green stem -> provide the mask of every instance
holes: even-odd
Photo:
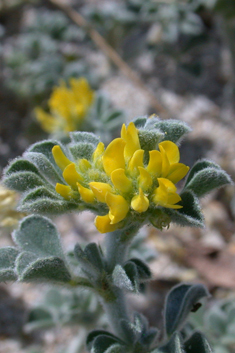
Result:
[[[128,249],[132,239],[139,229],[140,228],[140,224],[136,222],[136,223],[129,225],[128,228],[123,229],[108,233],[105,239],[107,272],[111,274],[117,264],[123,264],[126,259]],[[120,326],[120,320],[123,319],[130,321],[126,304],[126,300],[124,291],[116,286],[112,285],[111,288],[115,299],[109,300],[103,300],[103,305],[109,320],[109,322],[115,334],[117,334],[120,338],[128,343],[128,338],[125,331]]]
[[[111,273],[117,264],[122,264],[126,259],[127,254],[131,241],[136,234],[140,227],[139,223],[134,223],[124,229],[115,231],[107,234],[106,239],[105,237],[106,258],[108,271]]]
[[[129,322],[130,321],[127,309],[124,291],[119,288],[115,288],[115,300],[109,301],[102,300],[102,304],[103,306],[105,311],[108,318],[108,321],[113,331],[119,338],[128,343],[128,337],[126,336],[126,332],[124,331],[120,325],[120,319],[124,319]]]

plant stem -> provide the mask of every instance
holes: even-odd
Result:
[[[132,239],[136,234],[140,227],[139,223],[138,223],[130,225],[127,229],[117,230],[113,232],[107,234],[106,239],[105,237],[106,258],[108,271],[111,273],[117,264],[121,264],[125,261],[127,254],[128,249]]]
[[[117,264],[122,264],[126,259],[128,249],[132,239],[139,229],[140,228],[140,224],[136,222],[135,224],[130,224],[127,228],[108,233],[105,239],[106,255],[107,267],[107,271],[111,274]],[[112,285],[112,289],[115,299],[116,300],[103,300],[103,305],[111,326],[113,330],[120,338],[128,343],[128,338],[125,331],[120,326],[120,320],[125,319],[126,321],[130,321],[128,314],[126,303],[125,293],[122,289]]]
[[[129,322],[130,321],[127,309],[126,302],[125,294],[123,290],[119,288],[115,288],[115,295],[116,299],[111,301],[102,301],[102,304],[108,318],[108,321],[113,331],[118,337],[124,341],[125,341],[130,344],[130,342],[128,342],[128,337],[126,336],[126,332],[124,331],[120,325],[120,320],[123,319]]]

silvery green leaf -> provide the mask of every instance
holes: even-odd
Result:
[[[14,247],[9,246],[9,247],[0,248],[0,269],[4,269],[8,268],[9,269],[14,269],[15,265],[15,261],[19,253],[19,251]]]
[[[145,125],[148,117],[146,116],[142,116],[135,118],[133,121],[137,129],[144,128]]]
[[[193,167],[189,170],[186,181],[185,182],[185,187],[191,181],[196,174],[204,169],[209,168],[214,168],[219,170],[221,169],[220,166],[213,162],[205,159],[202,159],[198,161],[192,166]]]
[[[208,342],[202,333],[198,332],[196,332],[184,343],[185,353],[211,353],[213,352]]]
[[[117,341],[111,337],[107,335],[101,335],[97,337],[96,337],[93,342],[92,344],[91,353],[105,353],[108,349],[109,348],[113,347],[113,345],[117,344]]]
[[[126,351],[125,347],[120,345],[121,344],[115,344],[111,345],[108,349],[106,349],[104,353],[125,353]]]
[[[186,190],[190,190],[198,197],[204,196],[204,195],[208,193],[214,189],[219,188],[227,184],[231,184],[232,182],[231,178],[229,176],[226,172],[221,169],[217,167],[208,167],[194,173],[193,176],[190,176],[190,179],[187,183],[185,187]]]
[[[31,162],[25,159],[19,158],[15,158],[10,164],[4,171],[4,173],[5,177],[9,176],[15,173],[22,172],[31,172],[39,176],[41,176],[39,171],[35,165]]]
[[[34,152],[43,154],[55,168],[57,170],[61,173],[60,169],[59,168],[56,164],[54,158],[52,154],[52,149],[55,145],[59,145],[61,144],[57,142],[59,141],[43,140],[45,141],[38,142],[29,147],[28,152]]]
[[[125,340],[131,343],[132,342],[134,342],[136,337],[136,333],[134,325],[130,322],[124,319],[122,319],[119,321],[119,325],[122,330],[123,334],[125,334]]]
[[[183,348],[182,345],[182,341],[180,336],[178,333],[174,333],[168,343],[158,349],[155,350],[150,353],[185,353]],[[198,353],[200,353],[199,351]]]
[[[24,197],[21,202],[31,202],[46,198],[46,199],[50,199],[55,201],[62,200],[60,199],[65,200],[54,190],[47,190],[49,189],[44,186],[40,186],[42,187],[38,187],[28,192],[27,191],[27,196]]]
[[[165,327],[166,334],[169,336],[181,328],[187,318],[188,315],[193,308],[195,304],[203,298],[209,296],[207,289],[201,284],[181,284],[174,287],[169,293],[166,299],[165,307],[164,311]]]
[[[86,158],[84,159],[90,160],[91,157],[95,149],[95,147],[93,144],[89,143],[84,143],[80,142],[82,143],[73,143],[69,145],[69,149],[75,161],[76,160],[81,159]]]
[[[100,248],[96,243],[90,243],[85,247],[84,252],[84,253],[86,257],[89,261],[91,263],[101,272],[104,267],[104,258]]]
[[[185,123],[179,120],[172,119],[166,120],[160,120],[160,119],[155,123],[155,128],[158,129],[164,133],[164,139],[162,140],[169,140],[175,143],[176,143],[180,142],[184,135],[191,131],[191,128]]]
[[[19,277],[19,280],[28,282],[35,281],[41,281],[41,280],[50,282],[54,282],[65,283],[70,281],[71,277],[69,272],[65,264],[64,260],[58,257],[54,256],[55,257],[41,258],[37,259],[36,261],[31,263]]]
[[[95,279],[96,281],[100,275],[100,269],[94,265],[94,263],[89,260],[90,253],[89,248],[87,254],[84,252],[79,244],[76,244],[74,250],[74,252],[75,256],[79,263],[81,268],[84,273],[91,281]],[[97,260],[99,264],[99,260],[97,258],[95,261],[95,264]],[[89,254],[88,256],[86,255]]]
[[[128,261],[129,263],[129,261],[134,263],[137,269],[139,280],[143,281],[151,279],[151,273],[150,269],[147,264],[146,264],[141,260],[137,258],[132,258]]]
[[[79,209],[79,205],[74,202],[68,201],[60,197],[61,198],[57,200],[52,198],[50,193],[50,198],[48,197],[40,197],[39,199],[38,195],[42,195],[43,192],[44,194],[43,186],[42,188],[38,188],[28,193],[26,197],[21,200],[19,206],[19,210],[23,212],[32,213],[37,213],[46,215],[51,214],[60,214],[77,209],[78,211]]]
[[[15,280],[17,279],[17,276],[14,270],[15,266],[15,261],[19,253],[19,252],[16,248],[12,247],[5,247],[0,249],[0,280],[1,282]]]
[[[122,343],[120,339],[111,333],[104,330],[95,330],[91,332],[90,332],[87,337],[86,344],[89,351],[94,352],[100,353],[101,352],[103,353],[107,349],[114,344],[120,343],[121,344]],[[99,349],[103,349],[103,351],[101,350]]]
[[[159,142],[164,139],[164,134],[159,130],[156,129],[152,130],[139,129],[138,132],[141,149],[145,150],[143,151],[148,151],[157,149],[158,145]]]
[[[79,143],[83,143],[85,144],[87,143],[93,145],[93,148],[95,148],[99,142],[99,138],[94,134],[89,132],[83,132],[78,131],[74,132],[71,132],[70,135],[72,142],[76,143],[75,144]]]
[[[172,222],[182,226],[191,226],[203,228],[204,226],[204,219],[201,210],[199,202],[196,196],[189,190],[185,190],[180,195],[182,199],[183,200],[179,203],[183,205],[183,208],[177,210],[166,208],[164,208],[164,212],[169,216]]]
[[[4,178],[4,184],[11,189],[15,190],[19,192],[23,192],[40,186],[44,186],[45,182],[41,177],[32,172],[27,171],[25,172],[20,172],[14,173]]]
[[[132,284],[133,288],[134,291],[135,289],[135,292],[138,292],[139,288],[139,279],[137,267],[134,262],[128,261],[128,262],[127,261],[123,267],[123,270],[124,268],[126,274],[130,280]]]
[[[22,220],[18,229],[14,231],[13,236],[15,242],[22,250],[30,252],[34,254],[39,257],[57,256],[63,258],[64,256],[60,241],[60,237],[54,224],[47,218],[40,216],[34,215],[26,217]]]
[[[31,252],[27,251],[24,251],[20,253],[16,260],[16,270],[18,275],[20,276],[30,264],[36,260],[37,260],[38,256]]]
[[[60,172],[59,174],[58,172],[54,166],[42,153],[32,152],[25,152],[24,155],[25,158],[35,164],[40,171],[40,172],[53,186],[54,187],[57,182],[61,182],[62,183],[64,182]]]
[[[133,285],[130,279],[123,268],[123,267],[118,264],[117,264],[114,269],[112,275],[113,282],[117,287],[125,289],[131,291],[135,290],[134,289]]]
[[[156,328],[149,328],[148,331],[147,330],[144,334],[143,333],[141,337],[141,341],[144,345],[148,346],[151,346],[155,339],[156,339],[159,332]]]

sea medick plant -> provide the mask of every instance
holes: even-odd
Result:
[[[114,108],[108,98],[103,95],[99,91],[95,92],[90,86],[86,78],[84,76],[79,78],[70,78],[69,82],[61,81],[59,85],[54,87],[48,102],[47,111],[37,106],[34,111],[36,119],[44,131],[50,134],[50,138],[54,138],[62,141],[66,141],[70,132],[75,131],[87,131],[95,133],[102,137],[106,141],[110,141],[111,137],[116,129],[120,127],[124,119],[124,111]]]
[[[20,157],[12,161],[4,172],[4,183],[10,188],[22,193],[19,210],[33,214],[22,220],[18,229],[12,234],[16,247],[8,247],[0,249],[0,272],[1,280],[44,281],[75,287],[83,287],[90,290],[99,297],[109,322],[111,332],[104,330],[95,330],[88,335],[86,343],[89,351],[93,353],[207,353],[212,352],[208,342],[199,331],[184,340],[180,332],[190,311],[195,309],[202,298],[209,296],[206,288],[200,284],[181,284],[173,288],[167,296],[164,311],[164,334],[158,335],[158,329],[149,327],[147,320],[142,314],[128,312],[126,304],[126,292],[138,293],[141,285],[151,279],[151,272],[147,264],[139,258],[130,258],[128,250],[139,229],[145,224],[150,224],[159,229],[169,226],[171,222],[184,226],[203,227],[203,218],[197,198],[215,189],[231,182],[230,177],[216,164],[207,160],[200,160],[191,169],[180,162],[179,143],[185,134],[191,130],[187,125],[177,120],[162,121],[155,116],[138,118],[121,128],[121,137],[115,139],[106,147],[94,134],[85,132],[72,132],[68,143],[46,140],[33,145]],[[72,255],[64,253],[56,227],[46,216],[73,211],[80,212],[84,210],[90,210],[96,214],[95,224],[99,232],[107,233],[102,246],[91,242],[84,248],[77,244]],[[176,184],[187,175],[186,181],[181,191],[177,190]]]

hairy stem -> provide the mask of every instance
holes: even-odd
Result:
[[[112,272],[116,265],[118,264],[122,264],[126,259],[127,254],[131,241],[136,234],[140,227],[139,223],[136,223],[131,225],[127,228],[123,230],[117,230],[113,232],[107,234],[105,241],[106,255],[107,267],[109,272]]]
[[[105,239],[106,255],[107,267],[108,273],[112,273],[114,269],[117,264],[123,264],[127,257],[128,249],[132,239],[139,229],[140,227],[139,222],[131,225],[127,228],[123,230],[117,230],[113,232],[107,234]],[[128,342],[128,338],[125,331],[120,325],[120,320],[123,319],[130,321],[128,314],[126,303],[125,293],[122,289],[112,285],[112,291],[114,295],[115,300],[103,300],[103,305],[111,326],[115,334],[116,334],[123,340]]]

